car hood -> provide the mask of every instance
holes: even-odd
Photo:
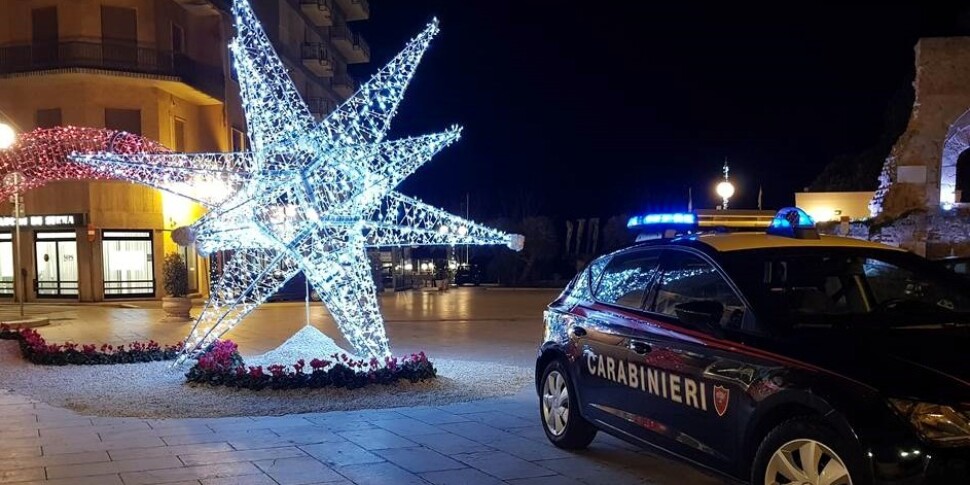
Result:
[[[804,362],[875,388],[887,397],[907,398],[944,404],[970,403],[970,365],[965,358],[970,347],[970,328],[941,329],[929,330],[893,330],[867,331],[808,330],[796,332],[779,350]]]

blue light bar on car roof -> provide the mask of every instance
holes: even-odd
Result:
[[[819,234],[817,230],[815,221],[804,211],[796,207],[790,207],[779,210],[766,231],[770,235],[800,239],[819,239]]]
[[[695,213],[654,213],[631,217],[628,222],[627,227],[632,228],[661,225],[668,226],[696,226],[697,220]]]

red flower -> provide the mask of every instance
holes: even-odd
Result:
[[[249,375],[252,377],[256,378],[260,378],[264,376],[266,374],[264,374],[262,366],[256,366],[254,367],[250,366],[249,369]]]

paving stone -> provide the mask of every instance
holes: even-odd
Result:
[[[188,466],[246,461],[266,460],[304,456],[304,452],[294,447],[282,447],[275,448],[209,453],[190,454],[178,455],[184,465]]]
[[[325,430],[322,430],[312,433],[305,432],[297,434],[262,438],[247,438],[229,441],[231,445],[238,450],[261,449],[279,447],[286,447],[324,443],[334,443],[346,441],[343,437]]]
[[[512,428],[532,427],[540,425],[537,417],[535,420],[529,420],[516,416],[502,412],[496,412],[492,412],[474,413],[464,414],[464,416],[472,420],[486,424],[491,427],[504,430]]]
[[[48,478],[62,478],[104,475],[115,473],[136,472],[181,467],[182,463],[175,457],[171,456],[92,463],[52,466],[46,467]]]
[[[468,421],[469,419],[461,415],[448,412],[436,408],[426,407],[420,408],[403,408],[398,410],[399,413],[408,417],[433,425],[455,423]]]
[[[4,470],[41,467],[76,464],[104,462],[111,461],[108,453],[104,451],[89,452],[48,456],[26,457],[22,457],[0,461],[0,470]]]
[[[303,485],[322,482],[342,480],[344,477],[319,461],[311,457],[305,457],[287,458],[275,460],[255,461],[256,465],[281,485]]]
[[[25,468],[27,469],[4,470],[0,471],[0,483],[7,483],[28,481],[35,480],[42,480],[46,479],[44,468]]]
[[[222,478],[204,479],[200,481],[204,485],[278,485],[277,482],[267,475],[260,473],[262,474]]]
[[[139,448],[115,450],[109,450],[108,453],[113,460],[117,460],[143,458],[160,456],[193,455],[205,453],[215,453],[235,450],[227,443],[202,443],[198,444],[167,446],[160,446],[148,448]]]
[[[325,427],[332,432],[337,433],[351,431],[356,431],[378,429],[375,425],[368,421],[346,421],[342,422],[338,421],[329,421],[325,420],[317,423]]]
[[[366,430],[346,432],[338,434],[348,440],[355,443],[365,449],[370,450],[416,446],[417,444],[409,440],[383,429],[376,429],[372,430]]]
[[[429,483],[420,477],[405,470],[391,463],[383,462],[384,463],[371,464],[353,465],[336,469],[340,474],[348,478],[357,485],[384,485],[391,484],[398,485],[425,484]]]
[[[504,480],[539,477],[556,474],[549,469],[541,467],[501,451],[490,451],[465,454],[459,454],[452,457],[497,478]]]
[[[124,485],[118,473],[117,474],[106,475],[86,477],[74,477],[61,479],[33,481],[27,482],[17,482],[16,485]],[[168,485],[175,485],[173,484],[165,484]]]
[[[493,448],[451,433],[438,433],[440,434],[414,436],[410,438],[417,443],[446,455],[450,455],[462,453],[471,453],[481,451],[491,451]]]
[[[168,445],[194,444],[216,442],[230,442],[236,440],[245,440],[274,439],[279,436],[267,430],[254,430],[252,431],[226,432],[217,433],[213,432],[204,432],[189,434],[185,434],[170,436],[163,436],[161,439]]]
[[[441,433],[441,431],[436,427],[412,418],[400,418],[402,419],[380,420],[370,422],[380,428],[385,429],[401,436],[407,437],[411,437],[416,435]]]
[[[300,446],[300,449],[326,464],[331,466],[338,467],[352,465],[384,462],[383,458],[353,443],[345,441],[341,443],[309,445]]]
[[[261,470],[253,464],[241,462],[242,463],[228,463],[177,468],[121,474],[122,479],[126,485],[150,485],[189,480],[200,480],[218,478],[236,477],[262,474]]]
[[[37,446],[29,447],[11,447],[9,448],[4,444],[3,448],[0,448],[0,460],[4,460],[21,458],[41,456],[42,452],[41,447]]]
[[[561,475],[551,475],[553,476],[536,477],[521,479],[507,480],[505,483],[512,485],[584,485],[584,483]]]
[[[410,472],[418,473],[466,468],[465,465],[428,448],[393,448],[395,449],[375,450],[376,454]]]
[[[464,423],[458,423],[439,425],[438,429],[455,434],[483,444],[493,441],[507,439],[514,436],[510,433],[486,425],[478,422],[468,422]]]
[[[486,401],[474,402],[458,403],[440,406],[436,408],[452,414],[462,414],[486,412],[493,410]]]
[[[147,436],[141,439],[109,442],[94,441],[56,445],[45,445],[42,447],[44,456],[51,455],[91,451],[129,449],[158,447],[166,444],[161,438],[155,437]]]
[[[573,456],[573,454],[558,448],[550,443],[538,443],[528,439],[516,436],[505,439],[490,441],[487,446],[500,450],[528,461],[548,459],[565,458]]]
[[[608,466],[597,462],[586,454],[564,459],[534,461],[535,464],[591,485],[637,485],[647,482],[645,478],[632,471],[621,468],[618,463],[612,463]],[[681,477],[683,483],[699,484],[688,477]]]
[[[420,474],[422,478],[431,483],[437,485],[500,485],[506,483],[473,468],[466,468],[462,469],[424,473]]]

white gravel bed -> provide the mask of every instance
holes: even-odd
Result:
[[[391,386],[375,385],[353,390],[339,389],[264,390],[258,391],[184,384],[184,373],[187,368],[171,369],[171,362],[93,366],[40,366],[23,361],[16,341],[0,341],[0,388],[14,391],[54,406],[67,408],[89,415],[164,418],[281,415],[283,414],[447,404],[516,393],[533,380],[532,371],[526,368],[489,363],[431,358],[439,373],[437,379],[417,383],[403,382]]]
[[[339,347],[335,341],[313,326],[305,326],[277,348],[263,354],[251,357],[243,356],[247,366],[267,366],[275,364],[283,364],[292,367],[298,360],[303,359],[305,364],[304,372],[312,372],[310,365],[311,359],[318,358],[332,361],[332,354],[346,354],[349,359],[358,359],[355,355]]]

